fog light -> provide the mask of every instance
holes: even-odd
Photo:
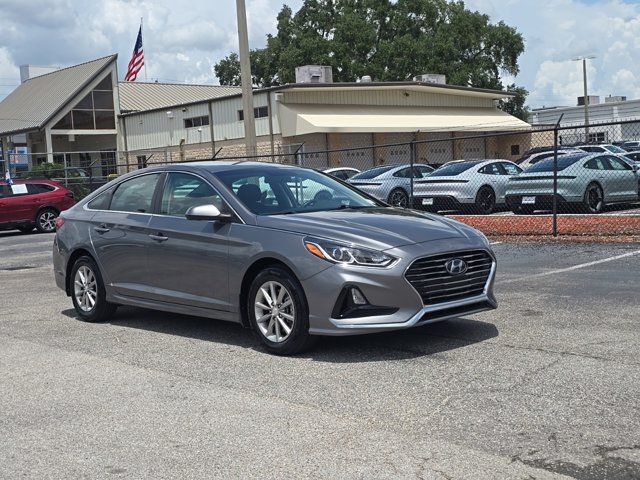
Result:
[[[362,293],[358,288],[352,287],[351,290],[351,295],[353,304],[358,305],[364,305],[368,304],[368,303],[366,299]]]

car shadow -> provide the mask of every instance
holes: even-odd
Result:
[[[485,341],[497,337],[499,332],[496,326],[490,323],[468,318],[457,318],[446,321],[414,328],[389,332],[352,336],[330,337],[321,337],[314,348],[297,356],[321,362],[338,363],[357,363],[402,360],[436,355]],[[224,321],[130,307],[120,307],[115,314],[107,323],[124,327],[230,345],[247,348],[267,354],[250,330],[242,328],[239,324]],[[74,309],[67,309],[61,313],[70,318],[77,318]]]

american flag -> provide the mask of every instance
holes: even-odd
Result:
[[[142,68],[144,64],[144,57],[142,37],[142,26],[141,24],[138,34],[131,59],[128,65],[128,69],[125,77],[125,81],[135,81],[139,72]]]

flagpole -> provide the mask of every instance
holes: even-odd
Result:
[[[144,66],[145,82],[148,82],[147,71],[147,60],[148,56],[146,55],[145,54],[144,62]],[[142,35],[143,23],[143,17],[141,17],[140,29]],[[144,43],[144,39],[143,42],[143,51],[145,50]]]

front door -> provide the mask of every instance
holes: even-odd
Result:
[[[194,206],[212,204],[222,211],[225,209],[222,199],[214,188],[204,179],[193,174],[176,172],[167,174],[162,193],[158,214],[153,216],[149,225],[153,241],[148,250],[148,266],[152,288],[150,292],[154,300],[187,305],[216,310],[228,311],[230,307],[228,281],[228,236],[231,225],[228,223],[192,220],[187,220],[185,216],[188,209]]]
[[[637,177],[632,167],[625,162],[613,156],[607,156],[605,163],[605,180],[610,186],[611,200],[619,201],[630,200],[636,200],[638,191],[638,182]]]

